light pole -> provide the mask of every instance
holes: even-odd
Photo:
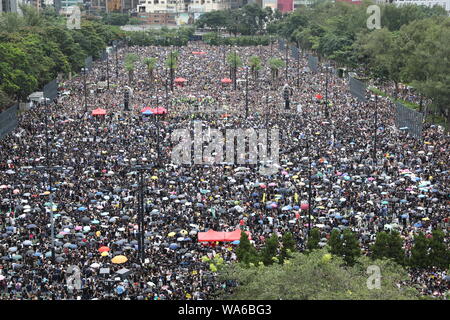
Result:
[[[375,95],[375,109],[374,124],[375,128],[374,129],[374,140],[373,157],[376,165],[377,163],[377,136],[378,118],[378,114],[377,101],[378,95]]]
[[[246,66],[246,89],[245,102],[245,106],[246,118],[248,118],[249,114],[248,96],[248,66]]]
[[[285,47],[285,59],[286,63],[285,70],[286,83],[288,83],[288,42],[286,38]]]
[[[85,112],[88,112],[87,105],[87,91],[86,76],[87,68],[84,67],[81,69],[84,75],[84,99],[85,97],[84,102]]]
[[[107,90],[109,90],[110,89],[109,84],[109,55],[108,50],[106,50],[106,54],[107,70]]]
[[[327,118],[329,117],[328,104],[328,73],[331,68],[329,65],[327,65],[325,66],[326,70],[326,76],[325,93],[325,104],[324,102],[325,108],[325,113]]]
[[[116,78],[118,78],[118,46],[116,42],[115,50],[116,66]]]
[[[145,263],[145,244],[144,240],[145,236],[144,227],[144,191],[143,193],[144,185],[143,173],[145,170],[149,170],[153,168],[153,166],[137,165],[130,168],[137,171],[138,171],[139,181],[139,186],[138,209],[139,214],[138,219],[138,249],[140,257],[140,261],[141,265]]]

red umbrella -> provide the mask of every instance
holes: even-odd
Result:
[[[111,251],[110,250],[110,248],[105,246],[103,246],[98,249],[98,250],[100,253],[105,252]]]
[[[317,95],[315,97],[320,100],[321,99],[324,97],[319,94],[315,94]]]
[[[201,51],[199,52],[196,51],[192,52],[192,54],[201,55],[206,54],[206,52]]]
[[[178,78],[177,78],[174,80],[176,84],[177,83],[183,83],[188,80],[185,79],[180,77]]]
[[[92,115],[106,115],[106,110],[101,108],[98,108],[92,111]]]
[[[220,81],[223,83],[231,83],[232,81],[232,80],[228,78],[224,78]]]
[[[161,107],[156,107],[158,108],[150,109],[151,112],[153,112],[153,114],[166,114],[167,112],[167,110],[165,108]]]

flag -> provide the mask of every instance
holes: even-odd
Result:
[[[296,192],[294,195],[295,202],[298,202],[299,198],[298,194]]]
[[[263,202],[264,203],[266,199],[266,193],[263,193],[262,203]]]

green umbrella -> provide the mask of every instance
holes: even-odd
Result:
[[[22,259],[22,256],[20,255],[13,255],[12,258],[14,260],[18,260]]]

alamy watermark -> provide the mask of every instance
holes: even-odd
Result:
[[[381,11],[379,6],[377,5],[371,5],[367,7],[366,13],[370,15],[367,20],[366,24],[368,29],[372,30],[375,29],[381,29]]]
[[[369,265],[366,272],[369,276],[366,283],[369,290],[377,289],[381,289],[381,271],[379,266],[375,265]]]
[[[190,129],[178,129],[171,133],[171,141],[177,143],[174,147],[171,154],[171,159],[173,164],[182,165],[218,164],[225,163],[229,164],[254,165],[260,164],[259,173],[263,175],[270,175],[274,174],[278,171],[279,163],[279,129],[275,128],[270,129],[270,136],[268,129],[256,129],[252,128],[244,129],[240,128],[236,129],[224,129],[224,133],[220,129],[203,126],[201,121],[194,122],[193,137]]]

